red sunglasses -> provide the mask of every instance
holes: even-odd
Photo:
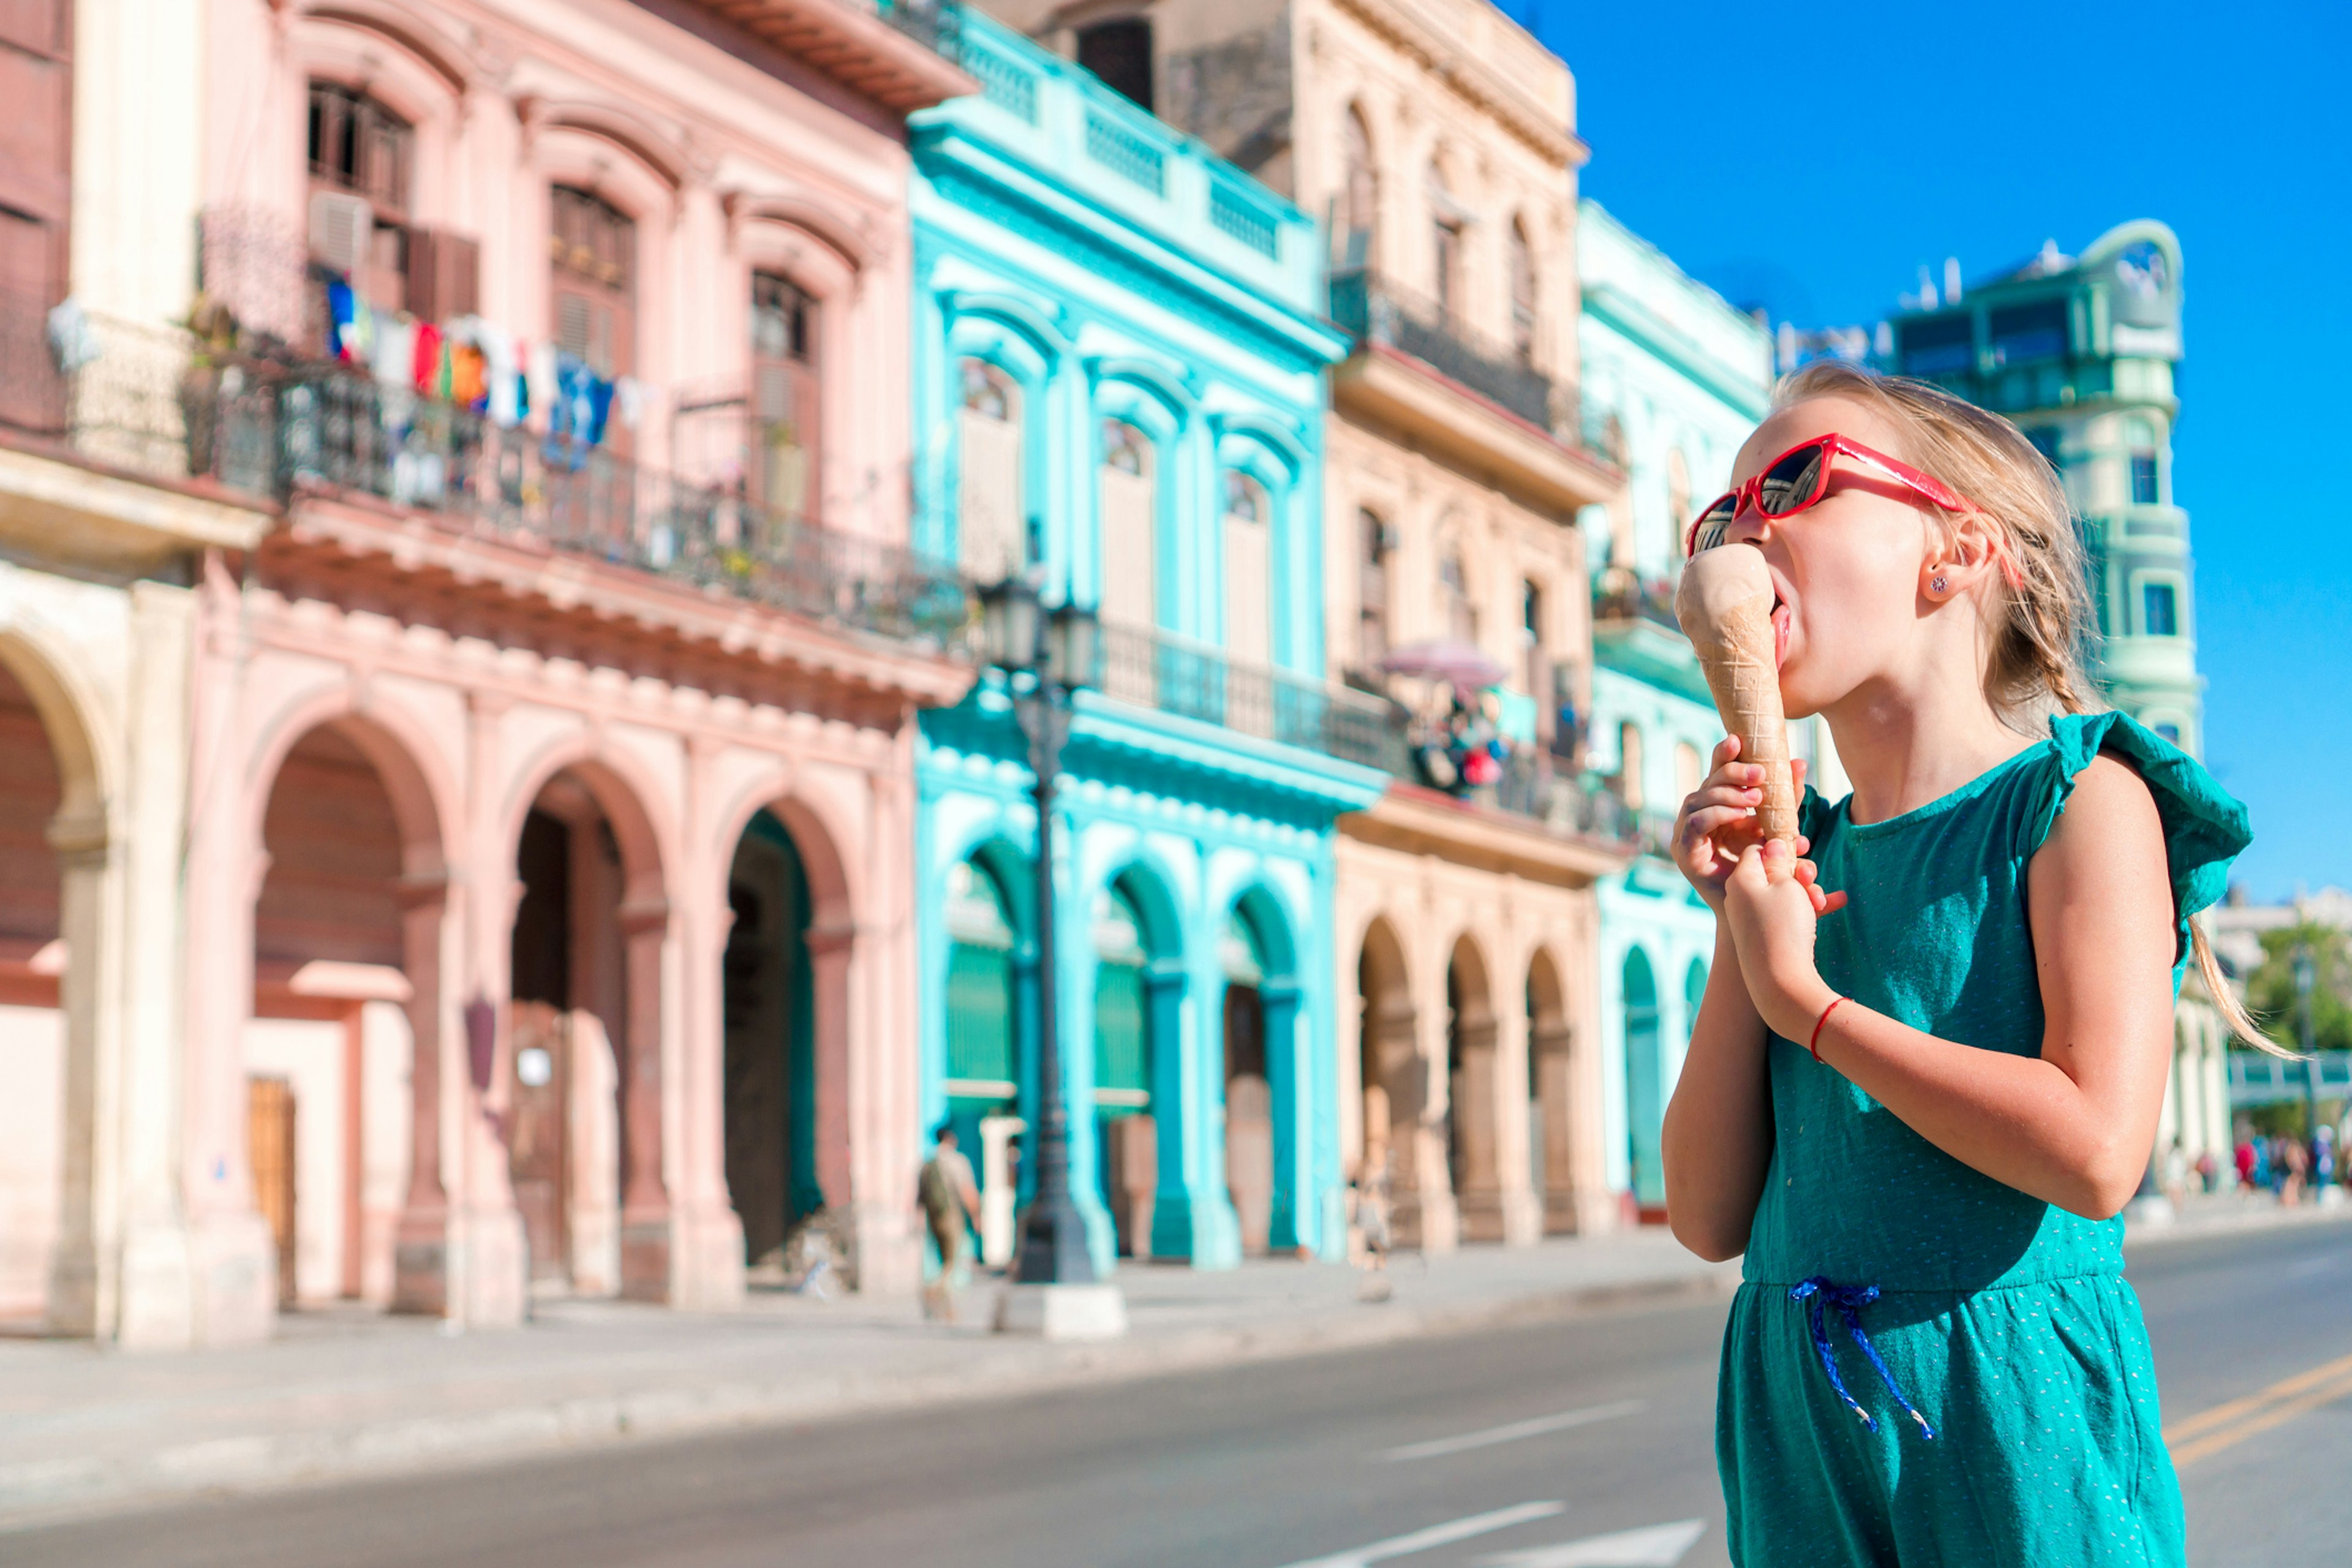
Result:
[[[1818,504],[1828,494],[1834,458],[1841,455],[1869,465],[1890,476],[1935,506],[1957,513],[1975,513],[1980,510],[1935,478],[1833,432],[1807,440],[1781,454],[1744,483],[1717,499],[1699,513],[1685,534],[1686,556],[1723,544],[1737,516],[1750,504],[1765,519],[1786,519]],[[2003,548],[1996,543],[2006,574],[2014,584],[2018,576]]]

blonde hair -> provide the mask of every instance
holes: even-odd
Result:
[[[1996,555],[2008,557],[2015,574],[1995,579],[2002,592],[1985,609],[1991,645],[1983,677],[1983,694],[2004,723],[2029,735],[2042,733],[2051,714],[2095,711],[2095,689],[2085,671],[2084,650],[2096,625],[2090,600],[2086,557],[2074,513],[2056,470],[2011,422],[1923,380],[1883,374],[1844,362],[1824,359],[1781,378],[1771,397],[1774,411],[1816,398],[1837,397],[1871,408],[1904,435],[1904,449],[1896,454],[1974,504],[1975,515],[1919,504],[1949,545],[1963,516],[1974,515]],[[2200,978],[2233,1036],[2273,1055],[2289,1055],[2264,1036],[2223,973],[2199,922],[2189,921],[2190,943]]]

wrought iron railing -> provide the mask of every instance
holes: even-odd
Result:
[[[1618,793],[1584,776],[1559,770],[1552,757],[1537,746],[1518,746],[1509,752],[1487,799],[1480,800],[1481,791],[1472,790],[1470,799],[1512,815],[1536,821],[1561,835],[1597,840],[1629,848],[1643,846],[1643,822]]]
[[[1605,583],[1594,592],[1592,612],[1596,621],[1643,619],[1680,635],[1681,629],[1674,605],[1675,584],[1667,580],[1656,579],[1643,581]]]
[[[876,0],[876,12],[893,27],[925,45],[952,63],[961,60],[962,6],[960,0]]]
[[[269,501],[307,494],[360,495],[434,515],[458,531],[593,559],[853,629],[961,653],[972,624],[970,589],[960,574],[893,544],[834,530],[756,505],[737,489],[695,484],[579,443],[516,426],[330,365],[251,356],[185,331],[141,327],[0,297],[0,438],[161,480],[207,483]]]
[[[1407,765],[1394,705],[1382,699],[1273,668],[1233,659],[1221,650],[1152,632],[1107,626],[1103,630],[1102,694],[1109,698],[1395,773]]]

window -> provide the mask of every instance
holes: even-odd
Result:
[[[1461,301],[1459,272],[1463,237],[1462,217],[1439,169],[1433,163],[1428,175],[1427,187],[1432,208],[1433,267],[1433,293],[1441,310],[1449,318],[1454,315]]]
[[[748,436],[751,448],[745,467],[752,501],[786,517],[817,516],[820,510],[817,426],[820,412],[816,342],[817,302],[785,277],[757,271],[752,275],[750,320],[752,416]]]
[[[1475,604],[1469,586],[1467,572],[1458,548],[1448,548],[1441,555],[1439,564],[1439,584],[1447,635],[1465,641],[1477,641],[1477,616]]]
[[[392,311],[409,308],[409,218],[414,161],[414,132],[407,123],[374,100],[333,83],[311,82],[309,89],[308,157],[311,192],[360,196],[367,202],[371,222],[350,280],[356,290],[376,306]]]
[[[1079,29],[1076,36],[1077,64],[1095,74],[1105,85],[1148,110],[1154,109],[1152,26],[1147,19],[1136,17],[1102,21]]]
[[[1534,258],[1523,219],[1514,219],[1508,236],[1512,342],[1515,353],[1523,364],[1533,363],[1536,341],[1536,281]]]
[[[1358,657],[1361,666],[1368,670],[1376,668],[1389,651],[1388,623],[1388,531],[1386,523],[1370,510],[1359,510],[1357,521],[1360,548]]]
[[[2172,637],[2178,635],[2177,598],[2175,586],[2167,583],[2146,583],[2142,589],[2142,634],[2150,637]]]
[[[1544,607],[1543,593],[1539,584],[1530,580],[1522,580],[1522,611],[1520,630],[1525,687],[1528,693],[1540,698],[1546,689],[1548,664],[1543,635]]]
[[[2154,505],[2161,502],[2161,471],[2158,431],[2155,422],[2146,417],[2134,416],[2124,422],[2125,438],[2129,450],[2129,493],[2132,505]]]
[[[2068,304],[2063,298],[1991,310],[1988,321],[1990,353],[1995,365],[2014,365],[2063,357],[2068,344]]]
[[[1360,109],[1351,105],[1343,122],[1342,134],[1345,177],[1340,226],[1341,251],[1336,265],[1343,268],[1367,268],[1373,264],[1373,240],[1377,226],[1378,187],[1368,126]]]
[[[557,185],[551,192],[552,301],[556,348],[581,360],[597,376],[610,380],[631,373],[634,366],[633,279],[635,246],[635,222],[601,198],[583,190]]]
[[[961,361],[958,439],[958,563],[979,582],[992,582],[1026,565],[1031,553],[1023,510],[1025,468],[1022,393],[1018,384],[1000,367],[974,357]]]
[[[1271,658],[1271,554],[1268,497],[1257,479],[1238,470],[1227,470],[1224,479],[1223,531],[1226,600],[1226,648],[1236,663],[1265,665]]]
[[[1692,519],[1691,484],[1688,465],[1680,447],[1668,450],[1665,465],[1665,478],[1667,496],[1667,521],[1671,542],[1665,557],[1670,563],[1683,559],[1684,545]]]
[[[2053,469],[2063,474],[2060,455],[2061,430],[2055,426],[2042,426],[2029,429],[2024,432],[2029,441]]]
[[[1964,312],[1906,322],[1900,328],[1900,359],[1903,374],[1925,377],[1965,374],[1974,368],[1973,326],[1971,314]]]
[[[1150,439],[1134,426],[1118,419],[1106,419],[1101,427],[1103,456],[1099,479],[1101,571],[1100,612],[1106,624],[1148,629],[1157,625],[1156,573],[1156,490]]]
[[[2177,746],[2180,744],[2182,731],[2178,724],[2170,722],[2162,722],[2153,726],[2154,732],[2168,743]]]

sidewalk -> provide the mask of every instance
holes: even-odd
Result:
[[[1157,1266],[1121,1270],[1132,1329],[1123,1341],[1054,1345],[985,1332],[996,1286],[981,1283],[964,1297],[964,1326],[926,1324],[911,1300],[814,1300],[756,1291],[741,1313],[698,1315],[617,1302],[545,1302],[523,1329],[446,1336],[437,1321],[342,1310],[287,1314],[274,1342],[236,1350],[147,1356],[106,1352],[82,1342],[0,1341],[0,1529],[216,1489],[247,1489],[499,1459],[632,1437],[775,1424],[1060,1387],[1730,1293],[1738,1265],[1707,1265],[1654,1228],[1633,1234],[1396,1260],[1387,1303],[1359,1300],[1360,1275],[1347,1266],[1269,1260],[1222,1274]],[[2133,1248],[2232,1229],[2352,1220],[2352,1205],[2294,1209],[2235,1196],[2197,1200],[2170,1226],[2133,1227]]]
[[[1157,1265],[1120,1270],[1131,1326],[1123,1341],[1055,1345],[986,1332],[997,1286],[981,1282],[964,1296],[962,1326],[924,1323],[913,1300],[814,1300],[756,1291],[741,1313],[699,1315],[608,1300],[542,1302],[526,1328],[447,1336],[437,1321],[352,1310],[288,1313],[274,1342],[235,1350],[147,1356],[106,1352],[81,1342],[0,1341],[0,1528],[216,1489],[242,1489],[484,1460],[640,1436],[779,1423],[1114,1380],[1255,1358],[1303,1353],[1653,1301],[1729,1294],[1738,1269],[1702,1263],[1660,1231],[1395,1260],[1389,1302],[1360,1302],[1358,1272],[1346,1265],[1266,1260],[1219,1274]]]

